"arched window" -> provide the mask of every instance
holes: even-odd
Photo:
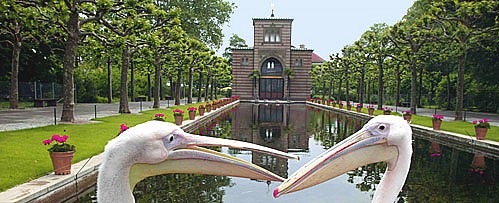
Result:
[[[278,30],[276,33],[276,41],[275,39],[276,42],[280,42],[280,33]]]
[[[265,37],[264,41],[267,42],[269,42],[269,37],[270,39],[269,35],[269,31],[266,31],[265,33]]]
[[[282,65],[277,59],[273,58],[268,58],[270,59],[265,60],[262,65],[261,68],[261,75],[282,75],[283,68]]]

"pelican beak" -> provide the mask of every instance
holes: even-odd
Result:
[[[360,130],[346,139],[331,148],[309,162],[299,169],[273,191],[274,197],[308,188],[321,183],[362,166],[372,163],[385,161],[390,163],[394,163],[398,156],[398,147],[388,144],[386,136],[377,134],[376,126],[368,124]],[[395,164],[388,164],[389,166]]]
[[[136,184],[146,177],[163,174],[180,173],[201,174],[239,177],[262,180],[278,181],[283,182],[283,178],[263,168],[238,158],[208,149],[199,147],[200,146],[223,146],[227,147],[254,151],[290,159],[298,159],[298,156],[292,155],[273,149],[250,143],[238,141],[189,134],[180,130],[172,134],[174,137],[170,146],[168,157],[164,161],[154,164],[135,164],[131,167],[129,179],[130,187],[132,191]]]

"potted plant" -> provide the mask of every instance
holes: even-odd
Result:
[[[393,108],[385,107],[383,109],[384,115],[391,115],[391,113],[393,110]]]
[[[366,108],[368,108],[368,114],[372,116],[374,113],[374,105],[370,105]]]
[[[351,110],[351,106],[352,106],[350,102],[348,100],[346,106],[347,104],[347,110]]]
[[[340,99],[339,101],[339,108],[342,109],[343,107],[343,103]]]
[[[155,116],[154,120],[161,121],[165,121],[164,116],[164,114],[155,114]]]
[[[413,114],[410,110],[405,110],[407,111],[402,111],[402,113],[404,120],[407,120],[405,121],[410,122],[412,117],[412,113]]]
[[[202,104],[198,106],[199,115],[202,116],[204,116],[205,109],[204,104],[203,106]]]
[[[174,109],[176,110],[173,110],[175,122],[176,125],[181,125],[183,120],[183,116],[184,112],[183,111],[179,109]]]
[[[357,104],[356,107],[356,112],[359,112],[360,114],[362,107],[362,105],[361,104]]]
[[[55,134],[49,139],[41,141],[45,145],[52,145],[48,150],[51,158],[55,175],[65,175],[71,173],[71,165],[75,150],[75,146],[67,143],[68,136],[66,135],[61,136]]]
[[[212,100],[212,109],[215,110],[217,109],[218,101],[214,100],[213,102]]]
[[[211,104],[208,102],[207,101],[205,108],[206,108],[206,112],[210,112],[211,110]]]
[[[192,106],[191,106],[187,109],[189,112],[189,118],[190,120],[194,120],[196,115],[196,110],[198,109]]]
[[[332,106],[335,107],[336,107],[336,101],[333,100],[332,102]]]
[[[129,129],[129,127],[125,124],[121,124],[120,127],[120,131],[118,135],[118,136],[125,131]]]
[[[434,113],[432,120],[432,124],[433,130],[440,130],[441,125],[442,121],[442,120],[444,117],[443,115],[435,114]]]
[[[476,120],[472,122],[474,125],[476,135],[476,139],[479,140],[484,140],[487,133],[488,129],[490,129],[490,125],[487,118],[484,118],[484,119],[476,121]]]

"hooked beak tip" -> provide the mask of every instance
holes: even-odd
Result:
[[[279,195],[279,192],[277,187],[273,192],[274,199],[275,197],[276,199]]]

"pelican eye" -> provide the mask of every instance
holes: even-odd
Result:
[[[169,141],[172,142],[174,138],[173,136],[170,136]]]
[[[378,127],[378,129],[383,131],[384,129],[385,131],[386,127],[384,124],[380,124]]]

